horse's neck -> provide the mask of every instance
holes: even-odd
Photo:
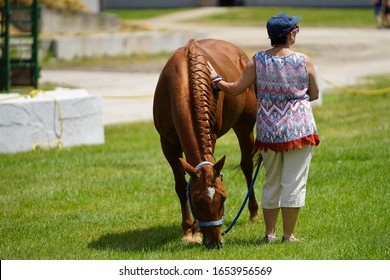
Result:
[[[195,165],[203,161],[207,161],[214,162],[214,152],[216,141],[216,136],[213,119],[214,116],[209,114],[213,111],[208,104],[209,102],[203,93],[196,93],[191,95],[190,121],[186,125],[187,136],[182,138],[186,143],[182,142],[182,146],[186,155],[187,161],[192,164]]]
[[[218,95],[214,95],[210,86],[211,82],[206,65],[207,60],[201,47],[193,40],[188,43],[187,48],[189,88],[190,109],[192,130],[196,139],[191,143],[195,146],[191,152],[195,156],[194,161],[213,161],[214,157],[213,155],[216,141],[215,125],[217,118],[217,109]]]
[[[204,70],[205,66],[203,62],[202,56],[196,56],[190,58],[190,66],[189,71],[190,77],[190,96],[193,110],[192,111],[193,117],[192,117],[194,129],[198,146],[202,159],[209,161],[214,158],[213,155],[215,146],[216,138],[214,130],[215,126],[217,110],[217,99],[210,90],[210,86],[207,82],[209,78]]]
[[[204,161],[214,162],[214,156],[215,140],[212,140],[213,137],[208,134],[204,134],[200,131],[195,131],[195,138],[189,143],[183,147],[185,152],[187,161],[194,166],[195,166],[201,162]]]

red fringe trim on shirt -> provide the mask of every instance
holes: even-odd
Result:
[[[282,143],[266,143],[256,140],[255,145],[255,149],[259,149],[265,151],[265,152],[269,149],[276,152],[281,152],[285,151],[286,152],[290,149],[295,149],[296,147],[300,148],[304,145],[306,146],[311,145],[318,146],[320,142],[319,136],[312,134],[314,135],[309,135],[302,138]]]

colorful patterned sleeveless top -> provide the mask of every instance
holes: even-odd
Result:
[[[287,149],[302,148],[302,145],[313,145],[317,146],[320,142],[308,95],[309,79],[304,55],[296,52],[290,55],[283,57],[272,56],[263,51],[255,53],[256,73],[256,82],[258,99],[257,120],[256,130],[257,130],[256,142],[255,147],[265,151],[269,149],[275,151],[289,151]]]

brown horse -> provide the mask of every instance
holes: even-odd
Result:
[[[224,245],[220,227],[224,213],[224,202],[227,196],[220,173],[225,161],[225,156],[214,164],[214,152],[217,139],[226,133],[232,128],[237,136],[241,151],[241,161],[240,165],[249,187],[251,180],[253,168],[252,154],[254,145],[253,128],[255,123],[257,102],[253,86],[238,96],[227,96],[223,92],[213,93],[210,76],[206,66],[208,60],[226,80],[231,81],[235,80],[239,77],[248,61],[246,54],[236,46],[224,41],[207,39],[198,41],[190,40],[185,46],[180,48],[171,56],[161,73],[155,92],[153,110],[155,126],[160,135],[160,139],[163,152],[172,169],[174,175],[176,192],[180,200],[182,216],[183,240],[191,242],[201,242],[199,227],[203,235],[203,243],[207,248]],[[258,219],[258,207],[253,190],[249,200],[250,219],[254,220]],[[191,176],[187,187],[185,176],[185,171]],[[195,224],[191,217],[191,211],[195,219]],[[183,151],[187,161],[182,159]]]

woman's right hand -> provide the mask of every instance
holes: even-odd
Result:
[[[207,67],[209,71],[211,79],[213,80],[219,76],[209,61],[207,61]]]

